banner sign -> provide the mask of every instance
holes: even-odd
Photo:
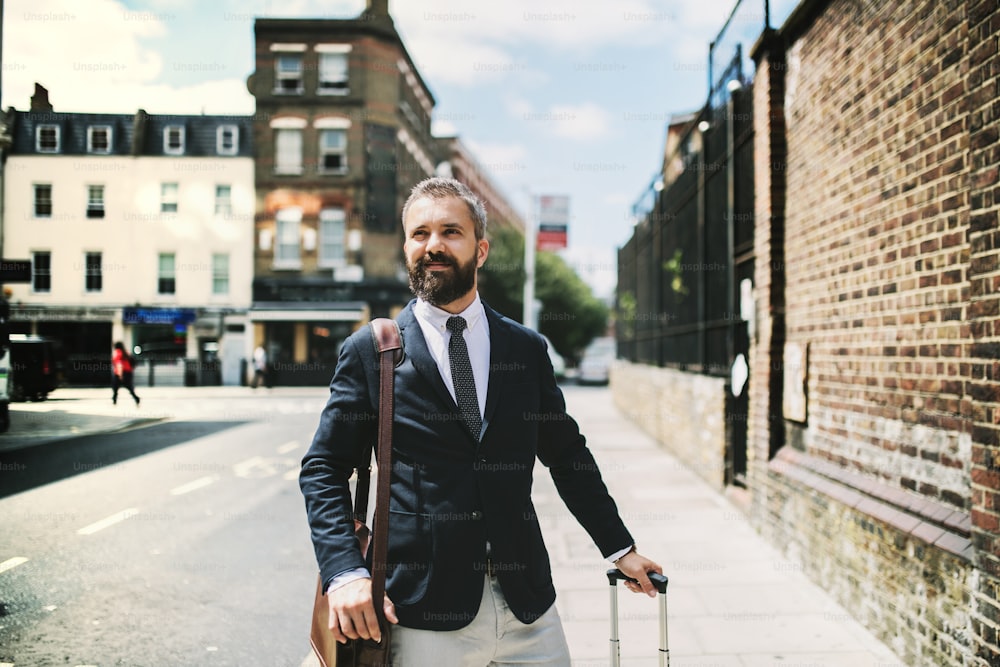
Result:
[[[569,196],[548,196],[544,195],[538,197],[538,223],[536,245],[537,250],[556,250],[566,248],[568,243],[569,201]]]

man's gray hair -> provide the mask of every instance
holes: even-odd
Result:
[[[442,199],[448,197],[456,197],[465,202],[469,210],[474,226],[476,241],[485,238],[487,222],[487,215],[484,203],[475,193],[464,184],[452,178],[438,177],[431,177],[420,182],[414,186],[402,209],[402,219],[404,223],[409,209],[413,202],[420,198],[426,197],[434,199]]]

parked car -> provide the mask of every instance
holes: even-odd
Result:
[[[546,336],[542,335],[547,345],[548,353],[554,372],[556,379],[561,380],[565,378],[566,372],[566,364],[564,358],[558,353],[550,340]]]
[[[616,356],[616,346],[615,339],[611,337],[601,337],[593,340],[584,351],[579,364],[577,374],[577,383],[582,384],[605,384],[609,383],[610,367]]]
[[[60,384],[63,370],[62,353],[62,346],[59,341],[43,337],[20,334],[10,334],[9,396],[11,401],[45,400],[50,392],[54,391]]]

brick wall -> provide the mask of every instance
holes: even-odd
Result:
[[[719,487],[724,483],[725,453],[725,403],[726,383],[723,379],[618,360],[613,366],[611,376],[611,390],[618,410],[658,441],[689,468],[712,485]]]
[[[751,356],[750,488],[756,525],[913,665],[998,665],[1000,457],[998,438],[1000,379],[1000,283],[998,91],[1000,15],[996,2],[806,0],[780,32],[758,46],[759,71],[754,83],[757,163],[756,302],[761,323]],[[777,376],[783,373],[782,340],[808,348],[807,417],[804,423],[783,419]]]

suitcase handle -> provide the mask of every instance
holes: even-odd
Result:
[[[616,568],[612,568],[606,572],[610,586],[616,586],[618,581],[626,581],[634,583],[639,583],[636,579],[626,575]],[[669,580],[667,576],[651,571],[647,575],[660,594],[666,594],[667,585]]]
[[[654,571],[646,574],[660,593],[659,600],[659,618],[660,622],[659,653],[659,667],[669,667],[670,663],[667,629],[667,601],[666,592],[668,581],[668,577]],[[617,581],[622,580],[638,583],[636,579],[629,577],[616,568],[611,568],[606,573],[610,587],[611,619],[611,632],[610,643],[612,667],[620,667],[617,591]]]

